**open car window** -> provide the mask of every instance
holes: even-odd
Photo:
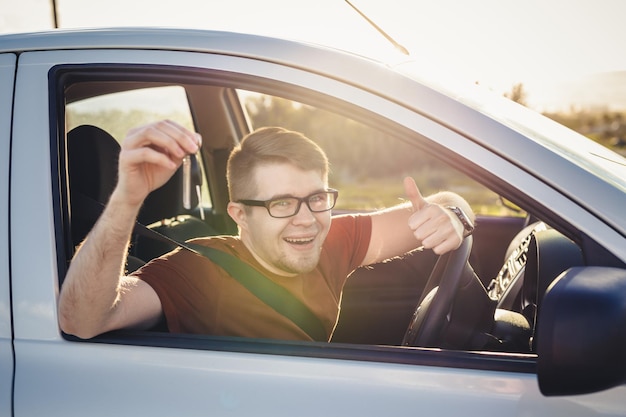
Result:
[[[300,131],[318,143],[327,153],[331,163],[330,186],[341,191],[334,213],[360,213],[392,206],[404,200],[402,178],[412,175],[424,195],[450,189],[468,199],[478,216],[471,254],[471,290],[457,297],[453,324],[454,334],[467,333],[471,336],[437,346],[458,352],[481,351],[524,355],[525,359],[534,358],[533,334],[541,295],[558,274],[572,266],[584,264],[581,244],[528,210],[536,206],[525,201],[522,195],[473,161],[462,160],[437,142],[438,138],[419,134],[396,122],[336,98],[276,82],[227,74],[197,71],[172,75],[169,71],[134,69],[128,81],[121,76],[98,78],[103,73],[94,71],[93,80],[71,83],[72,77],[65,77],[65,129],[67,133],[68,173],[65,204],[69,263],[73,250],[88,232],[92,219],[81,219],[80,193],[85,193],[105,204],[106,196],[91,191],[106,189],[101,183],[88,182],[82,190],[75,180],[88,178],[100,181],[115,175],[115,158],[104,161],[102,151],[93,153],[99,162],[86,168],[102,167],[100,172],[83,172],[72,168],[74,132],[84,125],[96,126],[119,143],[129,128],[160,118],[171,118],[203,134],[203,147],[200,155],[203,172],[202,215],[196,205],[191,211],[182,207],[180,176],[149,197],[138,220],[148,227],[180,240],[201,236],[233,234],[237,232],[225,211],[228,200],[225,172],[229,152],[246,133],[262,126],[278,126]],[[431,290],[426,284],[438,258],[428,251],[415,251],[397,259],[356,270],[348,280],[342,298],[341,311],[331,343],[334,349],[314,350],[307,343],[169,334],[166,323],[148,332],[118,332],[98,338],[105,342],[208,349],[346,357],[359,354],[349,349],[370,349],[375,360],[409,362],[419,346],[404,346],[404,338],[424,293]],[[176,247],[134,235],[129,254],[128,272]],[[553,256],[561,262],[547,272],[536,255],[545,240],[558,242]],[[482,304],[480,317],[471,314],[477,303]],[[517,362],[510,366],[531,369],[533,365]],[[84,152],[78,158],[90,158]]]

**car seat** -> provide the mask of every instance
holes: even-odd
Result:
[[[218,235],[217,231],[194,215],[188,214],[188,210],[184,208],[182,200],[183,190],[182,169],[178,169],[166,184],[150,193],[146,199],[143,206],[138,215],[138,222],[147,226],[151,229],[174,240],[183,242],[191,238]],[[142,235],[137,235],[133,243],[134,254],[143,259],[150,259],[161,255],[175,249],[177,245]],[[199,202],[195,193],[191,193],[191,207],[196,207]]]
[[[119,155],[121,148],[117,141],[105,131],[95,126],[81,125],[68,132],[68,167],[70,190],[71,234],[74,246],[78,245],[87,235],[97,220],[116,184]],[[148,196],[139,214],[138,221],[167,236],[179,241],[184,241],[191,238],[216,234],[212,228],[199,219],[184,213],[180,196],[182,192],[181,169],[165,185]],[[134,236],[129,259],[128,269],[132,271],[147,261],[175,248],[176,244],[167,244],[141,236]]]
[[[120,147],[113,137],[101,129],[87,124],[76,128],[68,133],[68,167],[70,190],[71,227],[72,238],[74,245],[80,244],[94,225],[99,215],[99,204],[105,204],[113,190],[117,181],[117,166]],[[90,199],[97,203],[90,208],[88,204]]]

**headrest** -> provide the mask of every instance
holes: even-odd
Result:
[[[71,231],[73,242],[76,246],[82,241],[93,226],[100,213],[91,209],[86,205],[85,200],[94,200],[105,205],[117,182],[117,171],[120,146],[112,136],[100,128],[89,125],[81,125],[71,130],[67,136],[69,187],[70,191],[70,205],[72,212]]]
[[[184,214],[186,211],[183,206],[182,199],[182,169],[179,168],[171,178],[165,184],[148,195],[138,215],[138,221],[143,224],[148,225],[161,220],[170,218],[180,214]],[[196,204],[197,199],[193,199],[192,204]],[[192,200],[194,196],[192,193]]]
[[[120,145],[111,135],[96,126],[82,125],[71,130],[68,134],[68,168],[71,192],[79,192],[102,203],[106,203],[116,184],[117,178],[118,161],[120,150]]]
[[[117,182],[118,164],[119,155],[121,148],[118,142],[107,132],[97,127],[89,125],[81,125],[71,130],[68,134],[68,168],[70,179],[70,188],[72,193],[80,193],[103,204],[107,202]],[[138,221],[146,225],[187,212],[182,205],[182,169],[178,169],[166,184],[148,195],[138,216]],[[193,207],[198,203],[195,193],[191,193]]]

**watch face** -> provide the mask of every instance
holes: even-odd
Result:
[[[474,226],[461,208],[452,206],[453,207],[448,207],[459,219],[461,222],[464,228],[466,233],[465,232],[464,236],[468,236],[469,235],[473,232],[474,228]]]

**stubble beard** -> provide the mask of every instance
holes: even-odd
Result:
[[[297,274],[295,275],[304,274],[313,271],[317,267],[320,258],[321,248],[314,253],[308,255],[292,256],[285,255],[280,259],[277,262],[275,266],[281,270],[291,274]]]

